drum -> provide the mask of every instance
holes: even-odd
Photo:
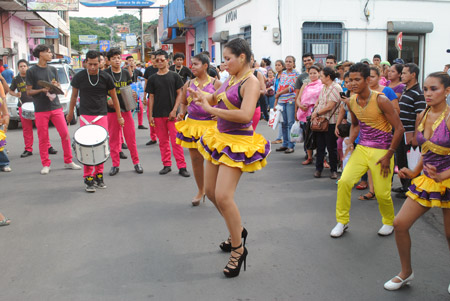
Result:
[[[107,130],[101,126],[93,124],[89,124],[81,127],[75,132],[73,142],[73,146],[77,160],[84,165],[95,166],[103,163],[109,158],[110,152],[109,143],[109,138]]]
[[[33,102],[25,102],[27,103],[23,103],[21,107],[22,109],[22,117],[26,119],[33,120],[35,119],[35,110]]]
[[[137,105],[137,103],[133,96],[133,91],[130,85],[123,87],[120,88],[120,92],[125,108],[126,111],[130,111],[135,109]]]

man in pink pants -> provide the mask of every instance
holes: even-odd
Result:
[[[110,94],[116,110],[116,114],[119,124],[123,127],[124,121],[121,115],[119,102],[116,95],[114,83],[112,79],[106,72],[99,70],[99,63],[100,53],[92,50],[87,52],[86,57],[86,69],[79,72],[74,76],[71,83],[72,87],[72,93],[69,112],[67,116],[67,123],[72,120],[75,107],[78,95],[80,95],[80,126],[84,126],[87,124],[95,124],[103,127],[108,131],[107,102],[108,93]],[[106,189],[103,177],[104,163],[94,166],[84,165],[84,182],[86,185],[85,192],[95,192],[97,188]]]
[[[107,55],[109,61],[112,66],[104,71],[111,76],[116,87],[116,91],[120,106],[121,115],[124,120],[123,130],[123,134],[133,162],[135,171],[140,174],[144,172],[139,160],[137,149],[135,129],[134,122],[131,111],[127,111],[119,88],[128,86],[133,82],[129,72],[126,70],[121,68],[121,51],[117,48],[111,48]],[[112,100],[108,100],[108,129],[110,137],[110,148],[112,161],[113,165],[108,175],[113,176],[119,173],[121,144],[120,141],[120,132],[122,131],[122,127],[116,116],[117,113],[115,108],[112,108]]]
[[[25,148],[24,152],[21,155],[21,159],[32,155],[33,147],[33,120],[24,118],[22,112],[22,104],[29,102],[33,102],[33,98],[27,95],[26,90],[26,72],[28,68],[28,61],[22,59],[17,62],[19,73],[13,80],[8,90],[9,94],[20,98],[19,105],[19,113],[22,125]],[[55,152],[49,143],[49,153]]]
[[[177,109],[181,103],[183,82],[181,78],[177,73],[168,70],[167,62],[168,58],[168,54],[163,50],[159,50],[154,53],[156,57],[155,62],[158,68],[158,72],[150,77],[145,92],[149,94],[149,103],[148,110],[150,115],[149,120],[151,126],[154,125],[158,136],[163,168],[159,173],[162,175],[171,172],[171,152],[169,143],[170,142],[180,175],[184,177],[189,177],[190,175],[186,168],[186,164],[182,147],[176,143],[176,136],[177,132],[175,125]]]
[[[49,138],[48,127],[50,120],[56,128],[61,138],[62,147],[64,152],[64,168],[77,170],[82,168],[72,162],[71,142],[64,114],[57,95],[52,93],[51,89],[41,87],[38,83],[39,80],[50,82],[56,86],[60,86],[58,82],[59,80],[57,70],[53,67],[46,64],[52,60],[52,52],[48,46],[40,44],[33,51],[33,55],[39,58],[38,64],[33,66],[26,71],[26,88],[28,96],[33,96],[33,101],[35,109],[35,122],[37,129],[39,141],[39,147],[41,160],[43,167],[40,173],[44,175],[49,174],[51,162],[49,158]]]
[[[145,69],[144,76],[143,76],[145,80],[144,91],[146,91],[146,86],[147,88],[149,77],[158,72],[158,68],[154,67],[153,64],[155,57],[154,53],[150,53],[150,61],[152,64]],[[152,145],[157,143],[157,138],[156,131],[154,126],[150,124],[150,141],[145,144],[148,145]],[[146,97],[147,93],[148,92],[144,92],[144,96],[143,103],[144,106],[148,106],[148,102]],[[147,115],[149,122],[150,120],[150,112],[147,107]]]

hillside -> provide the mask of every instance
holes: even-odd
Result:
[[[112,40],[116,42],[120,42],[120,37],[116,33],[113,24],[122,24],[127,23],[130,27],[130,32],[140,36],[140,20],[136,16],[129,14],[124,14],[122,15],[118,15],[108,18],[92,18],[70,17],[71,45],[73,49],[80,51],[85,45],[80,45],[78,37],[80,35],[97,35],[99,40]],[[157,19],[148,23],[144,21],[144,29],[151,24],[157,23]],[[100,25],[98,24],[107,24],[105,25]]]

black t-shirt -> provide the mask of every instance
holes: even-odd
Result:
[[[89,75],[86,69],[85,69],[75,74],[70,85],[79,90],[80,102],[80,115],[91,115],[95,116],[100,115],[107,115],[108,110],[107,101],[108,91],[114,89],[115,87],[113,80],[110,75],[105,72],[100,70],[98,75]]]
[[[132,79],[128,71],[123,69],[120,70],[122,71],[117,73],[113,72],[111,68],[109,68],[104,71],[112,77],[116,90],[117,96],[119,100],[121,111],[124,112],[126,111],[124,103],[121,94],[120,88],[131,84],[132,83]],[[108,106],[108,112],[115,112],[115,109]]]
[[[19,108],[24,103],[33,101],[32,97],[27,95],[26,88],[26,79],[25,77],[21,77],[20,74],[13,78],[12,82],[10,86],[10,90],[14,91],[17,89],[18,92],[21,92],[20,100],[22,101],[18,103]]]
[[[32,86],[32,89],[37,90],[44,88],[36,83],[40,80],[46,81],[51,83],[53,79],[59,82],[58,72],[56,68],[52,66],[48,66],[44,68],[37,65],[34,65],[27,70],[26,75],[26,83],[28,86]],[[61,108],[58,96],[52,101],[46,96],[46,93],[41,92],[32,96],[35,108],[35,112],[43,112],[52,111]]]
[[[146,88],[146,92],[154,95],[153,117],[168,117],[170,113],[174,107],[177,95],[177,90],[183,88],[183,83],[181,77],[176,73],[172,71],[167,71],[169,72],[163,75],[155,74],[150,77]]]
[[[177,67],[174,65],[173,65],[169,67],[170,72],[171,71],[172,71],[176,72],[182,79],[184,84],[188,80],[188,76],[190,80],[191,79],[194,78],[194,77],[191,71],[188,67],[184,66],[181,66],[183,67],[179,70],[175,68]]]
[[[141,71],[137,69],[136,68],[133,72],[132,78],[132,82],[136,82],[138,81],[138,77],[143,77],[143,75]]]
[[[150,66],[145,69],[144,75],[143,77],[148,80],[150,76],[151,76],[157,73],[158,72],[158,68],[152,67],[154,66]]]

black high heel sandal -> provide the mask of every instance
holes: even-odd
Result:
[[[227,252],[231,252],[232,249],[231,244],[231,238],[229,237],[226,241],[222,242],[219,246],[220,247],[222,251]],[[241,236],[244,240],[243,246],[245,247],[246,240],[248,233],[246,229],[244,228],[243,228]]]
[[[243,247],[243,253],[240,253],[236,251],[238,249],[242,247],[242,243],[237,247],[231,247],[231,255],[228,263],[225,267],[223,272],[227,278],[237,277],[239,275],[242,264],[244,264],[244,272],[246,269],[246,258],[248,254],[247,248]],[[233,252],[241,256],[238,257],[234,256],[233,256]],[[230,268],[230,266],[232,266],[235,268]]]

